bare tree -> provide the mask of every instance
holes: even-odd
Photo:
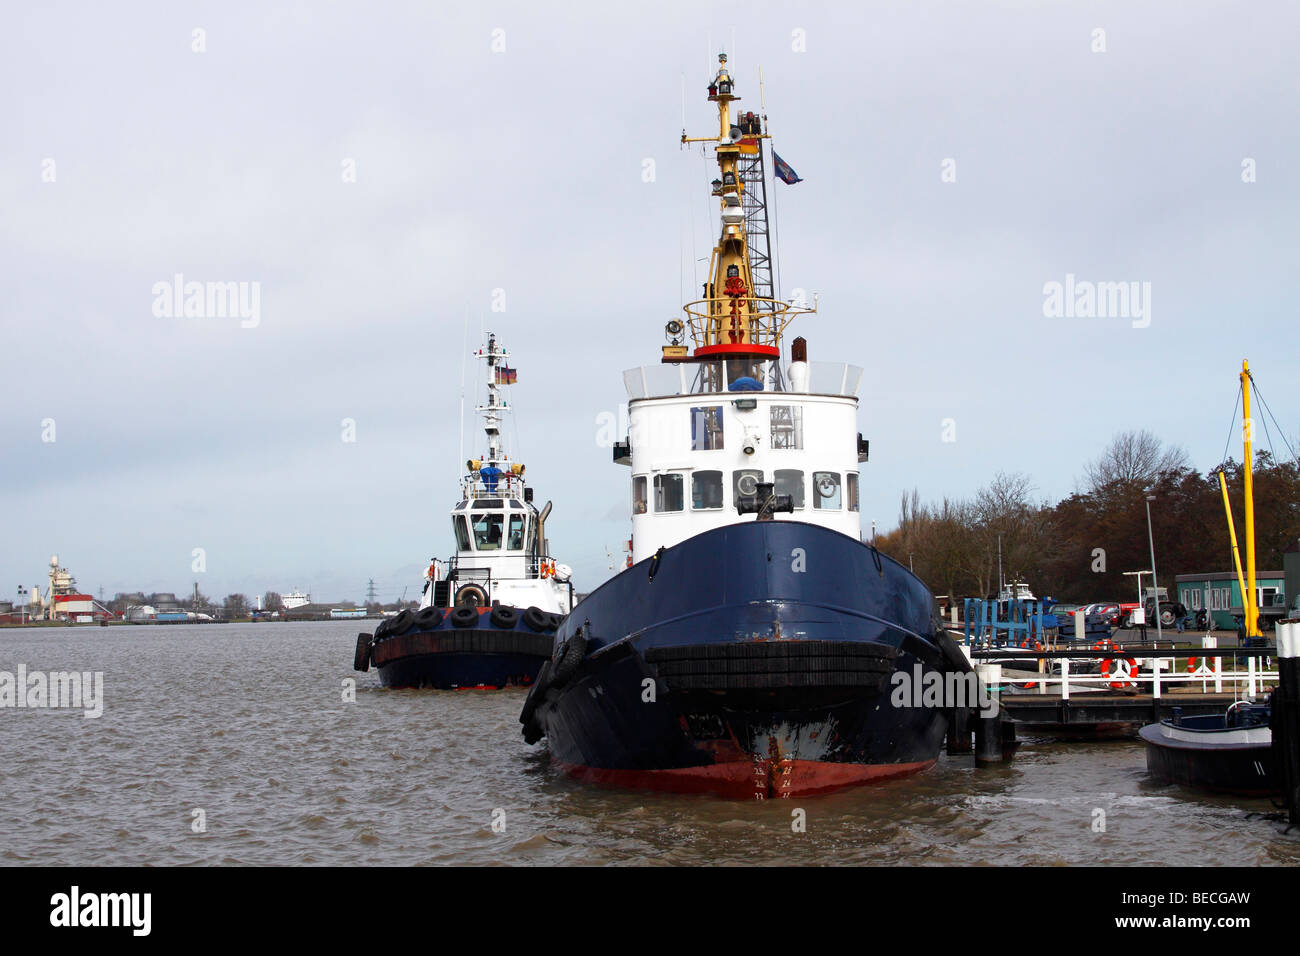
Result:
[[[1160,439],[1150,432],[1143,430],[1117,433],[1102,454],[1084,467],[1090,493],[1096,493],[1110,486],[1135,484],[1145,488],[1150,487],[1164,472],[1177,471],[1189,466],[1186,450],[1176,445],[1164,446]]]
[[[972,504],[973,546],[966,550],[967,567],[978,583],[982,593],[991,593],[995,590],[1000,538],[1003,574],[1006,579],[1024,576],[1035,572],[1048,535],[1050,513],[1046,506],[1032,502],[1033,483],[1027,475],[999,473],[990,483],[979,490]]]
[[[235,593],[226,596],[224,603],[225,613],[228,618],[241,618],[247,616],[248,612],[248,601],[245,595],[241,593]]]

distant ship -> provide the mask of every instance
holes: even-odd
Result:
[[[613,785],[760,799],[817,793],[921,771],[935,762],[948,725],[947,711],[891,695],[893,678],[928,680],[971,668],[943,629],[932,592],[918,577],[862,539],[858,485],[868,446],[856,429],[861,369],[838,360],[843,347],[829,340],[833,362],[809,363],[804,339],[794,338],[784,362],[782,333],[802,308],[772,297],[762,154],[767,120],[748,112],[732,117],[733,83],[724,54],[707,94],[718,110],[718,135],[683,142],[714,142],[719,175],[710,184],[720,208],[719,234],[703,299],[685,305],[685,321],[669,321],[660,364],[623,373],[629,394],[629,438],[614,447],[615,462],[629,466],[634,564],[591,593],[571,613],[520,715],[526,741],[547,740],[552,761],[580,779]],[[798,181],[773,153],[782,180]]]
[[[573,604],[572,570],[550,555],[544,526],[552,508],[549,501],[540,511],[533,505],[533,489],[524,482],[525,465],[510,460],[503,447],[500,430],[503,414],[511,409],[501,390],[516,381],[518,371],[507,364],[508,354],[490,332],[485,346],[474,354],[486,364],[488,400],[477,409],[483,418],[487,451],[481,458],[467,460],[461,483],[462,497],[450,512],[456,551],[447,563],[432,559],[427,569],[419,611],[407,609],[380,624],[373,635],[359,634],[353,667],[364,672],[373,662],[385,687],[474,688],[490,689],[530,685],[551,653],[554,634]]]
[[[281,606],[283,610],[289,610],[307,605],[311,603],[310,595],[301,592],[295,589],[295,590],[281,596]]]

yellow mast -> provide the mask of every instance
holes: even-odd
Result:
[[[1252,385],[1248,361],[1243,359],[1240,377],[1243,394],[1244,483],[1247,586],[1248,592],[1243,594],[1246,638],[1259,637],[1256,591],[1256,568],[1254,538],[1252,428],[1250,398]]]
[[[1246,590],[1243,575],[1242,566],[1237,537],[1235,531],[1235,523],[1231,512],[1227,484],[1223,469],[1219,468],[1217,472],[1221,489],[1230,535],[1235,571],[1241,592],[1245,596]]]
[[[684,306],[690,331],[696,345],[695,359],[716,358],[772,359],[778,357],[781,332],[795,313],[816,311],[812,309],[793,309],[784,301],[755,299],[742,196],[746,187],[739,174],[740,155],[758,153],[762,140],[770,137],[752,114],[738,115],[734,123],[729,105],[741,98],[734,94],[734,81],[728,70],[726,53],[721,53],[718,72],[708,86],[708,100],[718,105],[718,133],[711,137],[688,137],[683,129],[681,144],[714,142],[719,178],[714,180],[712,194],[720,199],[721,233],[712,254],[709,279],[704,298]],[[664,361],[682,361],[687,350],[675,344],[664,349]]]

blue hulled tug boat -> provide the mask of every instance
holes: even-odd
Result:
[[[764,144],[767,118],[732,111],[734,85],[723,55],[707,97],[718,108],[718,135],[681,141],[714,143],[719,175],[710,185],[720,208],[720,229],[703,298],[684,306],[685,318],[669,322],[660,364],[627,371],[630,433],[614,450],[614,462],[630,468],[632,564],[580,602],[562,626],[519,718],[529,744],[546,737],[552,759],[580,779],[622,786],[762,799],[823,792],[921,771],[935,763],[949,720],[943,707],[894,702],[895,674],[911,680],[969,670],[969,662],[942,630],[931,590],[905,568],[863,541],[859,504],[860,467],[868,448],[857,428],[859,368],[841,361],[811,363],[802,337],[783,348],[786,326],[804,309],[773,297],[765,212]]]
[[[518,377],[494,334],[488,333],[486,345],[474,354],[486,365],[487,399],[477,410],[484,419],[487,454],[466,462],[461,484],[461,499],[450,511],[456,551],[448,561],[432,560],[426,572],[419,610],[406,609],[381,623],[373,634],[359,634],[353,667],[362,672],[375,665],[384,686],[448,689],[494,689],[532,684],[542,666],[551,656],[556,631],[573,604],[572,569],[550,557],[544,525],[552,507],[549,501],[540,511],[533,504],[533,489],[524,483],[525,465],[510,460],[503,447],[501,432],[502,416],[511,409],[502,392]]]

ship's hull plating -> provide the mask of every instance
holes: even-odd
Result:
[[[391,688],[472,689],[500,689],[513,686],[525,687],[531,685],[546,658],[532,655],[468,653],[464,654],[434,654],[405,657],[378,668],[381,685]]]
[[[1214,734],[1206,734],[1203,742],[1172,741],[1163,735],[1159,723],[1143,727],[1140,734],[1145,744],[1148,773],[1159,780],[1215,792],[1255,796],[1265,796],[1281,792],[1281,783],[1275,770],[1271,744],[1241,745],[1214,743]]]
[[[930,675],[969,669],[954,646],[942,647],[933,598],[922,582],[894,561],[837,532],[796,521],[753,522],[707,531],[621,573],[580,604],[557,635],[557,654],[581,627],[589,643],[585,658],[557,687],[550,672],[534,690],[523,718],[532,739],[544,732],[553,759],[577,778],[614,785],[757,799],[819,793],[917,772],[935,763],[948,725],[947,700],[922,707],[910,688]]]
[[[550,654],[554,625],[536,632],[519,620],[511,627],[492,626],[489,609],[484,608],[470,627],[457,626],[447,612],[434,609],[414,616],[408,626],[398,625],[396,631],[378,632],[370,654],[383,686],[393,688],[470,689],[498,689],[513,686],[530,686]]]

